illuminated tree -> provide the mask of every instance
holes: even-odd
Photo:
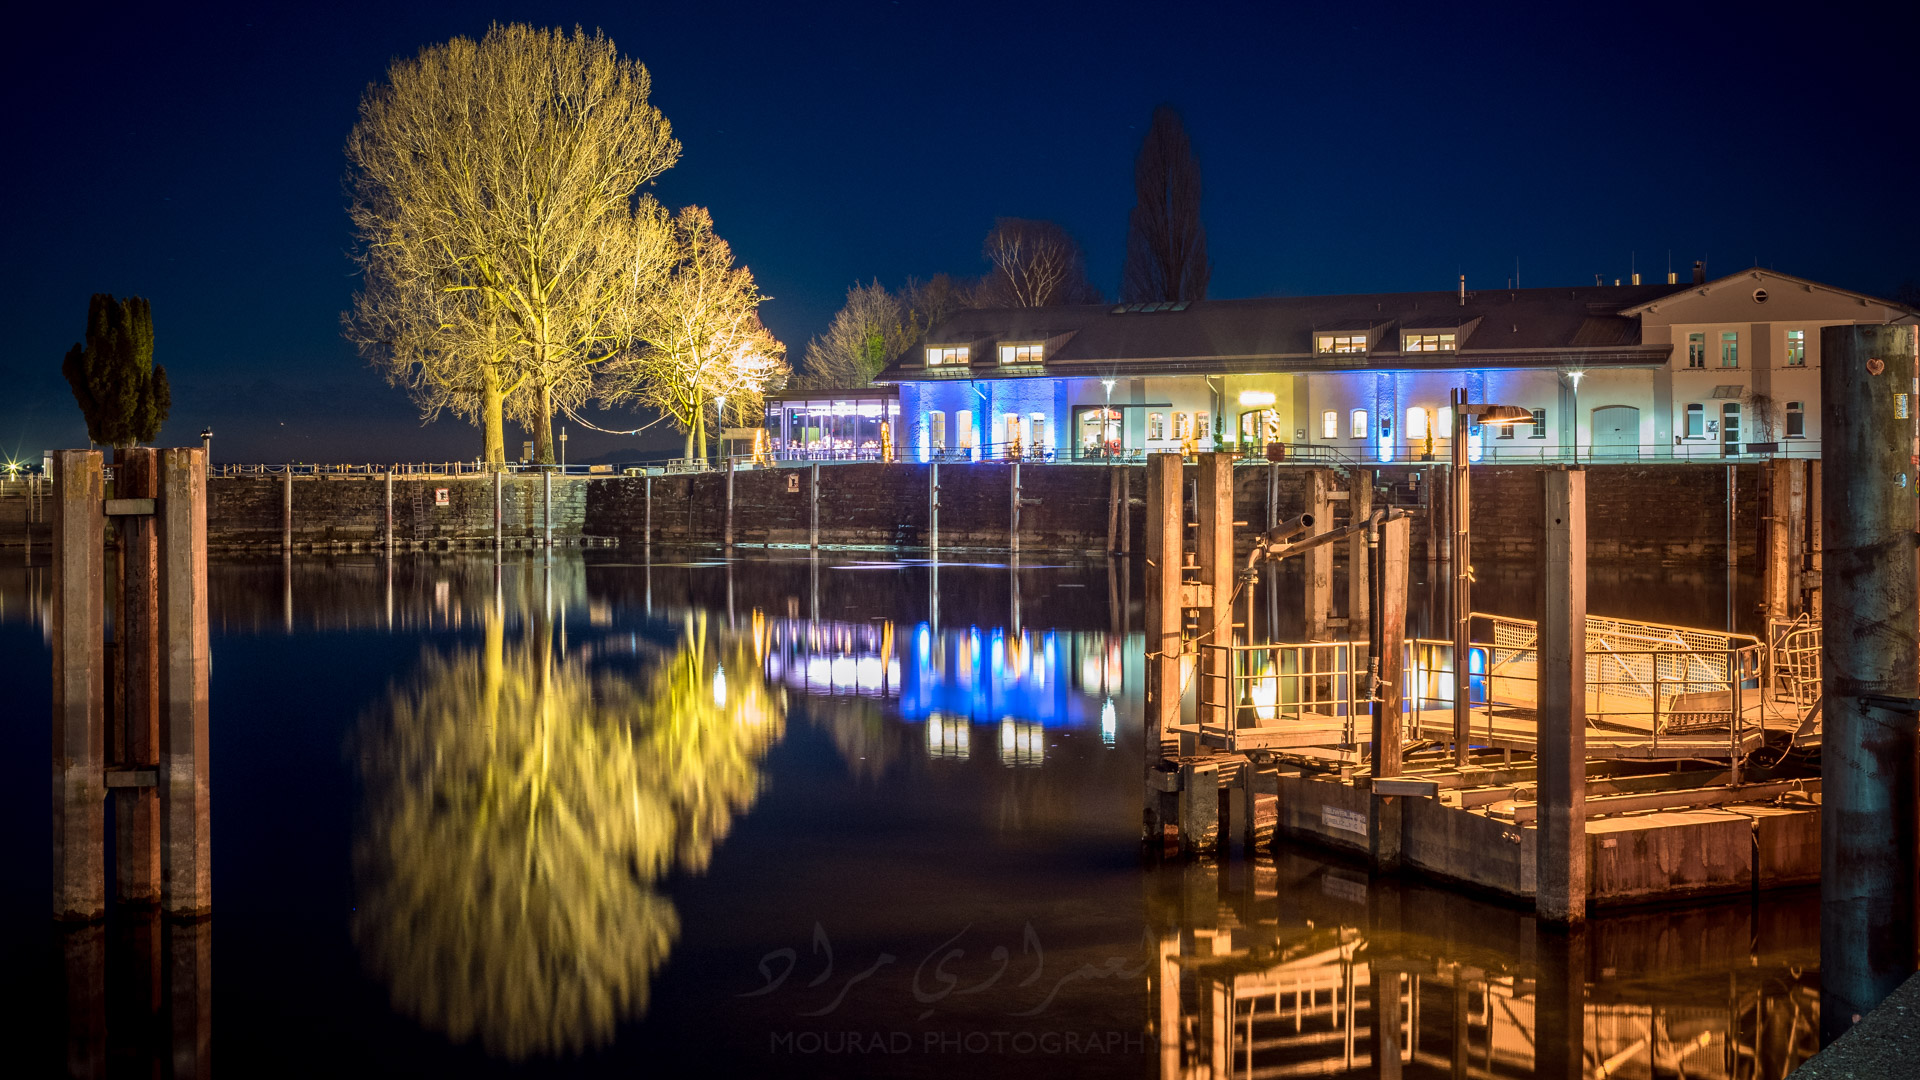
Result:
[[[94,294],[90,301],[84,342],[71,346],[61,367],[83,414],[91,441],[120,450],[154,439],[170,410],[170,388],[165,369],[153,364],[154,337],[149,302],[138,296],[119,301],[109,294]]]
[[[782,346],[761,323],[757,309],[763,299],[748,268],[735,266],[730,246],[714,232],[709,211],[697,206],[683,209],[673,218],[665,270],[656,287],[639,299],[631,352],[610,369],[607,390],[609,401],[636,400],[670,417],[686,434],[685,455],[705,458],[709,412],[724,426],[714,401],[723,397],[736,418],[757,415],[767,391],[783,386],[789,373]]]
[[[345,321],[348,336],[396,382],[409,388],[428,419],[445,409],[481,424],[486,460],[504,462],[503,419],[511,399],[515,417],[533,430],[538,460],[553,461],[551,415],[586,399],[592,367],[618,353],[630,335],[636,296],[656,283],[663,251],[664,214],[640,188],[673,165],[681,150],[660,112],[649,103],[650,75],[600,34],[494,25],[479,43],[461,37],[392,63],[385,83],[368,88],[347,145],[353,221],[364,282]]]
[[[943,274],[925,282],[910,278],[899,292],[890,292],[877,282],[850,287],[844,307],[836,314],[826,333],[811,340],[801,366],[807,386],[855,388],[869,384],[875,376],[937,323],[973,305],[975,290]]]
[[[1136,160],[1135,179],[1137,202],[1130,215],[1121,293],[1123,303],[1205,300],[1210,277],[1205,226],[1200,221],[1201,183],[1198,164],[1178,113],[1168,106],[1155,108],[1151,125]]]
[[[762,787],[758,761],[782,730],[783,715],[740,644],[721,673],[726,647],[708,643],[703,625],[643,680],[644,692],[626,679],[592,676],[580,662],[553,658],[550,625],[538,622],[524,640],[509,646],[496,615],[480,651],[428,657],[412,686],[392,692],[386,714],[368,721],[358,754],[368,803],[354,854],[360,894],[351,929],[368,967],[389,985],[395,1006],[427,1027],[509,1058],[577,1052],[608,1042],[620,1021],[645,1013],[650,980],[678,935],[677,914],[653,884],[673,865],[703,869],[735,814],[746,811]]]

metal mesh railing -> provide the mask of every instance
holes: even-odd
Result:
[[[1204,733],[1222,735],[1250,728],[1268,728],[1311,720],[1323,724],[1330,719],[1341,721],[1341,743],[1355,741],[1355,717],[1367,700],[1364,685],[1366,672],[1354,672],[1354,644],[1346,642],[1317,642],[1293,644],[1243,645],[1203,645],[1200,650],[1207,661],[1197,679],[1198,720]]]

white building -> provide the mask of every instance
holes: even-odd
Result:
[[[900,387],[898,447],[905,460],[1043,457],[1055,460],[1103,460],[1165,449],[1264,451],[1283,443],[1286,454],[1367,462],[1445,460],[1451,428],[1450,390],[1467,387],[1469,400],[1527,407],[1537,422],[1472,434],[1475,460],[1614,460],[1680,460],[1761,454],[1818,455],[1819,331],[1827,325],[1912,320],[1916,313],[1890,302],[1768,270],[1753,269],[1715,280],[1564,288],[1438,292],[967,311],[937,326],[877,380]]]

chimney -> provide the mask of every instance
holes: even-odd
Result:
[[[1693,283],[1697,285],[1704,284],[1705,280],[1704,260],[1696,260],[1694,264],[1693,275]]]
[[[1667,275],[1667,284],[1672,285],[1677,284],[1677,272],[1669,271]]]
[[[1459,275],[1459,286],[1458,301],[1460,306],[1464,306],[1466,299],[1465,274]]]
[[[1638,286],[1642,284],[1641,276],[1638,272],[1634,272],[1631,277],[1631,285]]]

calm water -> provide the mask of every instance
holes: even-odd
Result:
[[[162,1076],[176,1052],[206,1038],[223,1073],[642,1075],[680,1070],[829,1075],[1592,1075],[1781,1076],[1817,1046],[1817,908],[1808,894],[1606,915],[1574,938],[1537,932],[1524,911],[1396,881],[1305,848],[1253,862],[1161,867],[1140,861],[1139,583],[1105,564],[1004,566],[920,563],[600,552],[492,559],[432,556],[217,562],[212,568],[215,917],[193,928],[116,914],[104,930],[61,931],[47,919],[45,744],[49,703],[44,568],[0,568],[0,655],[8,689],[5,776],[4,940],[12,1048],[57,1074],[67,1061],[112,1059],[115,1070]],[[1727,618],[1724,577],[1653,570],[1594,575],[1593,611],[1710,626]],[[1527,615],[1529,575],[1492,566],[1481,571],[1479,609]],[[105,999],[84,990],[103,967]]]

